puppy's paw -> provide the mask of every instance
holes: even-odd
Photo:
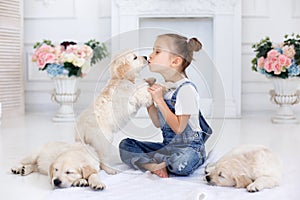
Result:
[[[119,173],[119,171],[114,169],[108,168],[110,169],[106,169],[105,172],[110,175],[114,175]]]
[[[11,170],[12,173],[15,174],[20,174],[21,172],[21,171],[20,167],[12,167]]]
[[[89,183],[89,187],[94,190],[102,190],[106,188],[106,185],[100,181],[100,180],[97,174],[93,174],[89,177],[88,181]]]
[[[100,169],[104,170],[107,174],[111,175],[115,175],[115,174],[119,173],[119,171],[110,167],[103,164],[100,164]]]
[[[11,172],[15,174],[19,174],[23,176],[25,176],[31,173],[32,171],[33,173],[33,167],[30,165],[21,165],[23,166],[15,167],[11,168]]]
[[[254,182],[250,184],[247,186],[247,191],[250,192],[257,192],[261,190],[262,189],[264,188],[258,184]]]
[[[89,186],[89,184],[87,180],[85,179],[79,179],[75,181],[72,185],[72,186],[77,187],[85,187]]]
[[[156,78],[152,77],[146,79],[144,79],[145,81],[146,82],[150,85],[148,86],[152,86],[156,81]]]
[[[106,188],[106,185],[103,183],[99,181],[100,182],[89,183],[90,188],[92,188],[94,190],[102,190]]]

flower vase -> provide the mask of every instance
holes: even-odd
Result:
[[[274,89],[270,91],[271,99],[272,102],[278,105],[279,105],[279,107],[275,116],[270,120],[274,123],[280,123],[284,124],[293,123],[297,123],[299,122],[296,117],[292,109],[292,105],[296,104],[299,102],[300,98],[300,91],[296,89],[298,88],[299,78],[289,78],[285,79],[279,78],[270,78],[273,84]]]
[[[73,76],[71,77],[64,76],[62,77],[57,77],[53,78],[55,88],[52,94],[52,100],[56,102],[60,105],[58,110],[56,114],[53,118],[53,121],[58,122],[74,122],[75,120],[75,115],[73,107],[73,105],[77,100],[79,96],[80,92],[77,88],[77,78]]]

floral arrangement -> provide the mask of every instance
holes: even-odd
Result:
[[[253,45],[252,47],[256,53],[256,56],[252,60],[252,70],[259,72],[269,77],[277,77],[285,79],[291,77],[300,77],[300,34],[295,35],[294,33],[289,35],[288,34],[284,36],[284,41],[278,44],[273,44],[269,37],[265,37],[259,42]]]
[[[58,45],[54,46],[50,40],[44,40],[41,42],[37,42],[34,46],[35,51],[32,57],[32,61],[37,63],[39,70],[46,70],[48,74],[51,78],[59,76],[65,76],[72,77],[70,76],[80,77],[84,77],[89,71],[91,67],[99,61],[108,56],[108,52],[106,47],[104,43],[100,43],[94,39],[91,39],[83,45],[79,45],[75,42],[71,41],[65,41]]]

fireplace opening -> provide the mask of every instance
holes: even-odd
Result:
[[[208,17],[199,17],[195,18],[187,17],[168,17],[170,18],[164,17],[156,18],[153,17],[149,18],[139,18],[139,28],[155,28],[157,34],[150,34],[146,31],[141,31],[139,35],[139,43],[140,47],[146,46],[154,43],[157,35],[167,33],[177,33],[185,36],[189,38],[194,37],[198,38],[201,42],[203,46],[202,50],[194,53],[194,60],[188,68],[187,73],[188,77],[197,85],[199,92],[201,98],[212,99],[213,81],[213,19]],[[151,54],[152,47],[144,49],[143,53],[147,55]]]

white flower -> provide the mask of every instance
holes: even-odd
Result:
[[[86,62],[84,58],[81,58],[75,57],[72,63],[73,65],[78,67],[82,67],[82,65]]]
[[[292,59],[292,57],[293,59],[296,53],[295,49],[294,51],[294,47],[292,44],[291,46],[285,45],[285,47],[284,45],[282,49],[283,53],[283,54]]]
[[[72,63],[75,58],[75,55],[72,53],[68,54],[64,54],[62,58],[62,62],[67,62]]]

